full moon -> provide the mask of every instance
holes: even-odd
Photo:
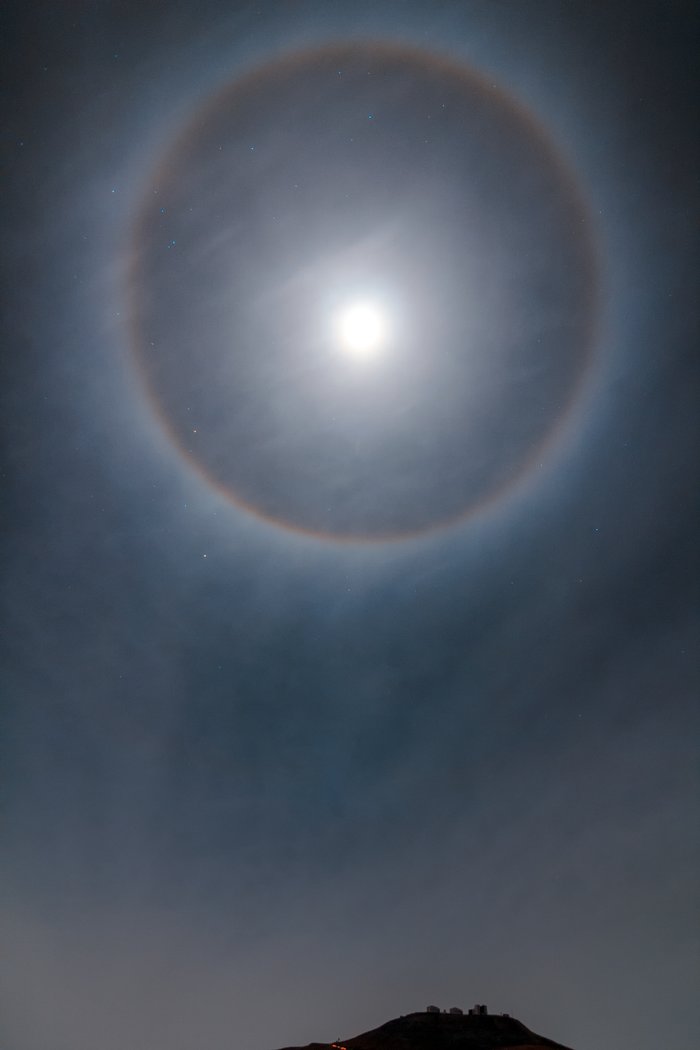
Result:
[[[383,310],[375,303],[368,301],[356,301],[339,310],[336,320],[336,332],[341,348],[348,354],[359,359],[367,359],[376,355],[384,346],[387,336],[387,319]]]

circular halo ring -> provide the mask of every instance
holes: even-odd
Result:
[[[571,166],[536,115],[518,99],[481,72],[449,56],[402,43],[359,39],[346,42],[336,41],[276,56],[228,81],[196,108],[179,132],[170,141],[150,171],[130,233],[126,285],[130,354],[154,416],[185,461],[225,500],[263,522],[311,538],[341,544],[379,544],[414,539],[459,525],[493,508],[526,481],[535,466],[549,456],[570,423],[590,377],[598,331],[600,296],[600,262],[592,215]],[[145,352],[144,335],[140,327],[140,298],[143,293],[140,271],[141,245],[152,203],[148,190],[165,182],[206,122],[235,98],[245,99],[270,77],[293,72],[309,63],[357,48],[377,56],[414,64],[462,81],[465,87],[499,104],[520,122],[546,163],[556,172],[577,215],[576,234],[582,246],[586,272],[586,320],[581,353],[583,361],[568,398],[542,438],[531,447],[513,477],[487,491],[482,498],[453,513],[418,528],[396,529],[365,534],[353,531],[315,529],[269,513],[215,477],[185,445],[164,408],[143,364]]]

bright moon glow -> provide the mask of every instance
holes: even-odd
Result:
[[[387,323],[385,315],[377,305],[367,301],[351,303],[337,315],[336,329],[342,348],[351,355],[360,358],[369,358],[375,355],[382,347],[386,340],[387,332]]]

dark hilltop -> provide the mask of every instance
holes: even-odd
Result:
[[[314,1042],[305,1047],[288,1047],[281,1050],[330,1050],[335,1047],[344,1050],[533,1050],[540,1047],[548,1047],[554,1050],[572,1050],[563,1045],[533,1032],[513,1017],[482,1012],[471,1011],[467,1013],[439,1011],[434,1007],[422,1012],[417,1012],[391,1020],[378,1028],[351,1038],[329,1043]]]

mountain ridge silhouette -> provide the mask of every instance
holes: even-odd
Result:
[[[344,1050],[540,1050],[547,1047],[551,1050],[573,1050],[562,1044],[533,1032],[515,1018],[498,1014],[457,1014],[424,1011],[411,1013],[389,1021],[377,1028],[353,1037],[328,1043],[315,1042],[302,1046],[288,1046],[278,1050],[330,1050],[335,1047]]]

